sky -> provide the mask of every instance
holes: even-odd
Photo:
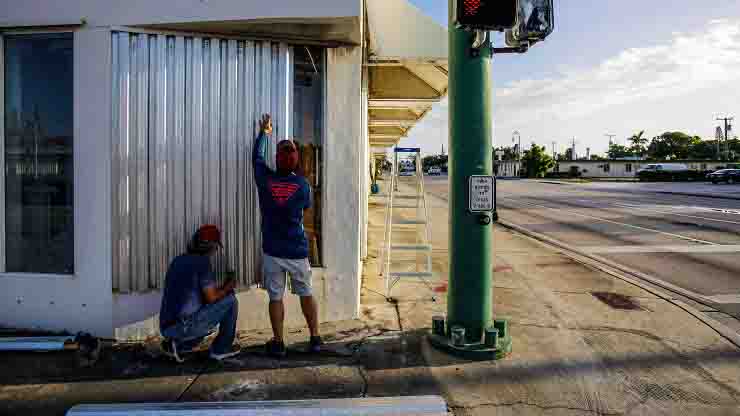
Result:
[[[544,42],[536,45],[525,55],[495,55],[493,61],[493,91],[494,146],[511,146],[513,131],[519,131],[525,149],[533,142],[551,149],[554,141],[556,150],[563,153],[575,138],[577,154],[582,156],[589,147],[592,154],[606,152],[609,140],[606,134],[614,134],[617,144],[625,144],[627,138],[642,130],[651,138],[667,131],[682,131],[707,138],[714,138],[717,117],[737,116],[740,121],[740,3],[736,0],[715,0],[708,2],[693,0],[556,0],[556,31]],[[424,153],[439,153],[443,144],[448,149],[448,101],[444,100],[400,142],[404,146],[422,146]],[[446,27],[448,3],[444,0],[409,0],[425,13]],[[496,37],[496,46],[504,46],[501,38]]]

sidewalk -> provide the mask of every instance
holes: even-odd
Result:
[[[447,267],[447,204],[441,199],[430,196],[434,247],[434,270],[443,278],[433,284],[436,303],[422,282],[404,281],[392,292],[398,304],[385,302],[383,280],[378,276],[379,250],[382,244],[384,201],[370,198],[370,248],[363,281],[361,320],[322,325],[329,351],[322,356],[295,354],[283,361],[267,359],[254,348],[269,339],[269,331],[241,333],[238,340],[246,352],[222,365],[197,359],[179,367],[156,356],[154,345],[123,345],[105,351],[100,361],[91,368],[80,367],[69,353],[45,354],[0,354],[0,414],[62,415],[73,405],[83,403],[266,400],[443,394],[455,415],[582,415],[591,414],[740,415],[740,351],[710,328],[677,307],[648,292],[571,260],[553,249],[501,228],[495,228],[494,312],[509,319],[514,343],[513,355],[501,361],[477,363],[454,359],[432,350],[423,339],[433,315],[444,314]],[[295,349],[308,338],[306,330],[295,329],[288,332]],[[591,294],[602,291],[612,307]],[[398,233],[412,242],[415,234]]]

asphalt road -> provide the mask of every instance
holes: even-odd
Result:
[[[579,252],[594,254],[653,277],[733,309],[740,305],[740,200],[715,198],[740,193],[740,185],[709,188],[702,184],[683,184],[652,186],[636,183],[612,184],[562,184],[523,180],[521,181],[498,181],[498,209],[501,219],[575,247]],[[426,180],[427,192],[447,198],[447,177],[431,177]],[[689,196],[694,190],[707,196]],[[678,195],[664,193],[678,190]]]

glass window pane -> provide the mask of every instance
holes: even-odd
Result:
[[[5,183],[6,271],[22,273],[70,274],[74,272],[73,215],[73,34],[10,35],[4,38],[5,81]]]
[[[323,120],[324,86],[324,49],[316,47],[295,46],[294,115],[294,127],[293,138],[298,146],[301,156],[300,171],[307,179],[312,188],[313,198],[312,208],[305,211],[304,218],[304,223],[309,243],[310,259],[313,266],[320,266],[322,262],[321,255],[321,204],[323,192],[321,185],[322,172]]]

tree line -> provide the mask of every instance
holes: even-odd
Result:
[[[644,130],[628,138],[629,145],[625,146],[616,144],[611,144],[607,153],[608,158],[613,159],[632,157],[637,157],[649,160],[700,160],[715,159],[733,161],[740,159],[740,141],[736,138],[728,140],[704,140],[698,136],[691,136],[682,132],[666,132],[649,140],[644,135]]]

